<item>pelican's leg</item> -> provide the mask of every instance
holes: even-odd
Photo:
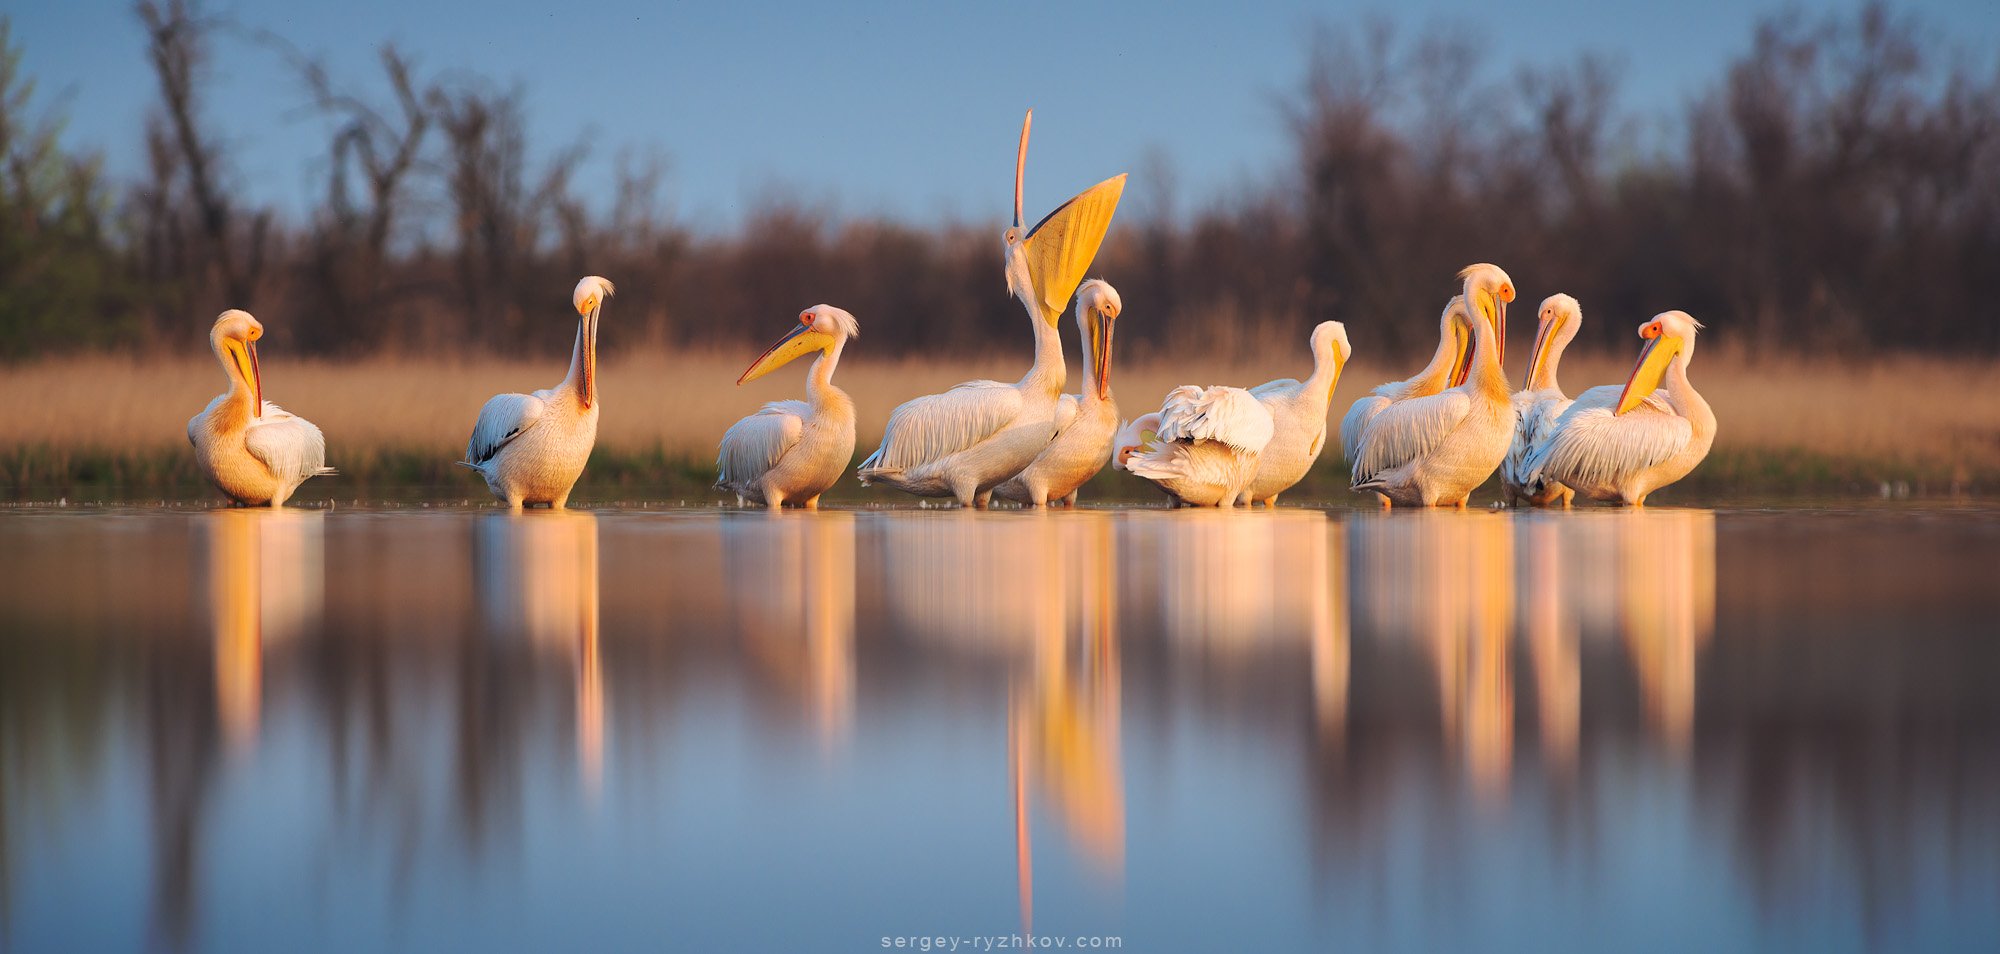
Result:
[[[983,510],[989,508],[992,492],[989,488],[988,490],[978,492],[973,502],[974,508]]]
[[[1392,509],[1392,502],[1388,495],[1377,493],[1380,509],[1386,511]]]
[[[1063,499],[1063,503],[1069,508],[1073,509],[1077,506],[1078,496],[1078,490],[1073,490]]]
[[[816,494],[806,500],[800,505],[805,509],[816,511],[819,507],[819,503],[820,495]]]
[[[524,501],[522,495],[515,493],[510,493],[507,497],[505,502],[510,510],[518,512],[524,509]]]
[[[567,488],[548,503],[549,510],[561,510],[566,509],[566,502],[570,492]]]
[[[1574,490],[1565,486],[1559,495],[1561,506],[1564,510],[1571,509],[1574,496]]]
[[[1266,507],[1273,509],[1278,505],[1279,493],[1273,493],[1263,501]]]

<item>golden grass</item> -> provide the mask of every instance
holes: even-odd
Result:
[[[1862,363],[1814,358],[1765,363],[1708,349],[1698,356],[1691,377],[1715,407],[1721,425],[1715,451],[1802,454],[1837,460],[1890,462],[1944,474],[2000,474],[2000,364],[1902,356]],[[295,361],[267,352],[261,356],[267,397],[319,424],[328,437],[329,462],[338,466],[344,451],[392,448],[457,457],[482,401],[497,392],[553,386],[565,370],[564,355],[535,360],[367,361],[351,362]],[[0,369],[0,448],[43,447],[123,453],[155,452],[182,445],[186,420],[223,388],[224,377],[211,357],[205,355],[160,359],[90,356],[57,359]],[[734,378],[755,354],[707,351],[608,356],[601,369],[604,404],[599,443],[605,450],[705,457],[727,426],[766,400],[803,396],[804,361],[750,385],[736,388]],[[860,347],[841,366],[837,379],[858,401],[862,450],[874,445],[891,409],[900,401],[979,376],[1013,380],[1029,363],[1026,353],[997,355],[991,360],[874,360]],[[1116,368],[1113,382],[1127,416],[1149,409],[1170,387],[1184,383],[1250,384],[1310,370],[1302,352],[1259,361],[1219,361],[1198,356]],[[1630,367],[1630,357],[1577,354],[1564,359],[1562,378],[1572,393],[1594,384],[1622,382]],[[1374,384],[1413,371],[1358,359],[1346,372],[1335,397],[1334,420]]]

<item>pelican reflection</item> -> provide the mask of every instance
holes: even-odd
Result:
[[[744,647],[751,651],[763,671],[774,675],[787,691],[804,700],[823,741],[842,738],[851,723],[854,702],[855,568],[855,515],[850,512],[823,512],[756,514],[722,521],[727,580],[763,582],[729,588],[731,608]]]
[[[215,704],[220,725],[231,749],[241,750],[255,746],[262,708],[264,658],[268,649],[294,641],[320,621],[324,607],[324,514],[316,511],[227,509],[205,512],[197,519],[196,532],[206,551],[205,593],[214,657]]]
[[[599,550],[597,517],[587,512],[556,510],[482,515],[476,529],[476,558],[480,611],[488,629],[500,635],[524,637],[536,653],[564,657],[572,673],[576,754],[579,773],[588,792],[596,792],[601,784],[607,733],[599,619]]]

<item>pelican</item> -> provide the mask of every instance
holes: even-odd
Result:
[[[1271,412],[1246,389],[1219,386],[1207,388],[1189,385],[1176,388],[1166,398],[1160,411],[1129,421],[1115,439],[1117,466],[1156,483],[1179,503],[1215,507],[1234,506],[1256,475],[1261,454],[1272,440],[1275,428]]]
[[[579,281],[573,293],[573,305],[580,318],[569,373],[560,385],[528,394],[511,393],[494,396],[483,405],[470,437],[463,465],[479,472],[496,498],[517,510],[525,504],[544,503],[554,509],[562,509],[593,448],[599,414],[595,352],[602,303],[615,292],[610,280],[590,275]]]
[[[1558,503],[1568,508],[1574,493],[1558,482],[1545,482],[1536,494],[1527,492],[1523,478],[1527,454],[1544,436],[1572,402],[1559,387],[1557,369],[1562,353],[1580,330],[1581,319],[1580,304],[1571,296],[1559,293],[1546,298],[1540,307],[1538,331],[1524,388],[1513,395],[1512,402],[1516,418],[1515,433],[1501,471],[1504,492],[1511,506],[1525,502],[1538,507]]]
[[[1304,383],[1290,378],[1274,380],[1249,390],[1270,411],[1275,427],[1274,436],[1262,452],[1255,477],[1245,490],[1241,503],[1247,506],[1259,501],[1274,507],[1279,494],[1299,482],[1310,470],[1324,447],[1329,406],[1342,369],[1353,352],[1343,325],[1336,321],[1325,321],[1316,326],[1309,340],[1314,360],[1314,371]]]
[[[800,313],[797,325],[759,357],[738,379],[738,385],[761,377],[806,353],[819,352],[808,374],[807,401],[775,401],[729,427],[722,440],[717,461],[719,476],[716,486],[737,493],[740,504],[745,498],[776,510],[788,502],[816,510],[820,495],[837,481],[852,459],[855,436],[856,409],[850,397],[830,380],[848,339],[859,335],[858,323],[849,311],[823,303]]]
[[[1117,291],[1105,281],[1094,279],[1084,282],[1077,291],[1075,314],[1084,360],[1091,374],[1091,383],[1078,395],[1062,394],[1057,407],[1055,436],[1026,469],[994,488],[994,494],[1004,499],[1039,507],[1053,500],[1075,506],[1078,488],[1101,470],[1110,454],[1113,435],[1119,425],[1118,410],[1111,394],[1109,378],[1114,324],[1123,307]]]
[[[337,473],[325,465],[324,437],[317,426],[264,400],[255,342],[263,335],[263,325],[248,312],[232,309],[219,315],[210,332],[210,344],[229,380],[229,390],[215,398],[188,422],[187,435],[203,473],[237,505],[281,507],[302,482],[311,477]]]
[[[1458,306],[1455,299],[1440,316],[1440,342],[1432,359],[1422,370],[1410,378],[1377,386],[1370,394],[1355,401],[1343,419],[1341,429],[1344,457],[1350,465],[1357,459],[1362,438],[1375,416],[1395,402],[1432,395],[1462,383],[1469,368],[1467,360],[1471,338],[1469,324],[1454,320],[1452,308]]]
[[[1022,179],[1032,117],[1029,110],[1021,131],[1015,177],[1014,224],[1003,232],[1008,287],[1028,310],[1035,339],[1035,361],[1028,373],[1014,385],[987,380],[964,383],[944,393],[916,398],[893,410],[880,446],[857,471],[863,484],[883,483],[923,497],[953,497],[963,506],[985,506],[994,487],[1028,467],[1055,436],[1058,399],[1066,376],[1058,325],[1064,306],[1092,261],[1109,225],[1126,181],[1123,174],[1103,181],[1069,200],[1031,228],[1023,228]]]
[[[1479,263],[1460,272],[1465,288],[1450,311],[1470,325],[1472,341],[1467,374],[1463,383],[1434,395],[1397,402],[1377,413],[1367,427],[1352,463],[1352,490],[1377,492],[1387,505],[1464,505],[1469,494],[1495,471],[1507,453],[1514,425],[1509,386],[1502,366],[1506,303],[1516,297],[1510,278],[1496,266]]]
[[[1683,311],[1667,311],[1640,326],[1638,334],[1647,341],[1625,386],[1599,386],[1586,391],[1557,419],[1545,438],[1528,452],[1524,483],[1533,492],[1554,481],[1592,499],[1642,507],[1650,492],[1681,479],[1706,457],[1714,437],[1717,422],[1709,405],[1688,381],[1687,370],[1701,324]]]

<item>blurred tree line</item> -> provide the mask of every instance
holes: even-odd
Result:
[[[1631,117],[1616,110],[1617,67],[1587,55],[1485,79],[1472,37],[1432,31],[1405,37],[1384,21],[1319,33],[1304,75],[1279,103],[1295,147],[1292,165],[1266,182],[1191,210],[1178,209],[1171,162],[1155,154],[1141,165],[1095,272],[1118,283],[1135,316],[1120,341],[1138,351],[1197,347],[1224,352],[1297,345],[1312,322],[1337,317],[1368,350],[1399,355],[1427,350],[1454,270],[1477,259],[1506,266],[1531,300],[1560,289],[1584,301],[1586,342],[1624,346],[1637,322],[1664,308],[1682,307],[1709,322],[1716,335],[1750,348],[2000,350],[2000,325],[1980,310],[1982,280],[2000,261],[2000,71],[1932,42],[1915,20],[1873,3],[1841,16],[1765,20],[1745,53],[1678,115]],[[372,99],[345,86],[318,61],[283,46],[312,110],[330,122],[321,200],[302,223],[240,198],[218,126],[203,110],[208,58],[222,24],[188,0],[140,0],[158,96],[144,128],[144,180],[110,182],[97,156],[64,152],[58,111],[38,103],[3,20],[0,37],[0,355],[16,357],[73,347],[181,347],[226,306],[259,311],[294,349],[328,355],[368,354],[396,344],[505,353],[563,348],[569,288],[582,273],[609,274],[621,287],[613,333],[625,346],[762,341],[777,316],[814,301],[836,301],[863,317],[874,349],[957,353],[1024,338],[1018,307],[1004,295],[998,219],[988,229],[839,219],[805,202],[769,200],[729,235],[699,234],[672,222],[659,203],[663,161],[621,158],[611,212],[592,215],[571,184],[586,147],[530,148],[522,92],[456,73],[425,76],[407,53],[388,45],[378,55],[389,95]]]

